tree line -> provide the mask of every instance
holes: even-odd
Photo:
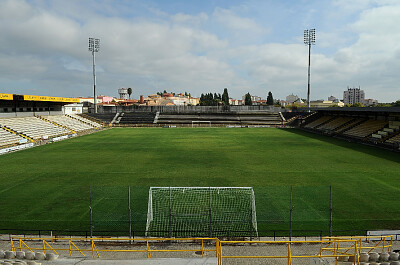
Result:
[[[229,98],[228,89],[226,88],[224,88],[223,94],[211,93],[201,94],[199,104],[202,106],[212,106],[225,105],[227,106],[231,103],[229,103]]]
[[[218,93],[208,93],[204,94],[202,93],[200,97],[200,103],[198,103],[202,106],[215,106],[222,105],[226,106],[230,105],[229,100],[228,88],[224,88],[222,95]],[[253,105],[251,94],[248,92],[245,96],[244,101],[244,105]],[[274,105],[274,101],[273,96],[271,91],[269,91],[268,94],[266,104],[271,106]]]

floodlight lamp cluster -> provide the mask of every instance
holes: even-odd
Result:
[[[98,52],[100,48],[100,39],[90,38],[89,39],[89,51],[94,52]]]
[[[312,45],[315,44],[315,29],[310,29],[308,30],[304,30],[304,44],[308,45]]]

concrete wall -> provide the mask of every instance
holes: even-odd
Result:
[[[0,118],[4,118],[23,117],[28,117],[36,115],[44,115],[42,116],[51,115],[61,115],[64,113],[61,111],[44,111],[40,112],[14,112],[0,113]]]
[[[275,113],[284,111],[286,110],[278,107],[268,106],[98,106],[98,113],[106,113],[129,112],[149,112],[172,113],[218,113],[241,112],[270,112]]]

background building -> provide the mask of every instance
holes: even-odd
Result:
[[[118,89],[118,92],[121,100],[122,99],[127,100],[129,95],[128,94],[128,90],[125,88],[120,88],[122,89]]]
[[[346,104],[364,103],[365,95],[364,91],[359,88],[348,88],[347,91],[344,91],[343,98],[343,103]]]
[[[261,97],[257,96],[255,96],[251,95],[251,99],[253,103],[256,102],[257,102],[261,101]],[[242,102],[245,102],[245,96],[246,95],[242,96]]]
[[[334,103],[337,99],[337,98],[331,95],[331,96],[328,97],[328,101],[333,101]]]
[[[299,98],[296,94],[295,96],[293,93],[290,95],[286,96],[286,102],[289,104],[291,104],[297,101]]]
[[[364,99],[363,105],[364,104],[366,106],[374,106],[378,104],[378,101],[374,99]]]

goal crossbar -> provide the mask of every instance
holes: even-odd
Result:
[[[200,125],[202,123],[206,124],[207,123],[208,123],[210,128],[211,126],[211,121],[192,121],[192,126],[193,128],[196,123]]]
[[[151,187],[149,191],[148,210],[146,228],[146,236],[188,237],[207,236],[211,237],[216,236],[239,236],[258,237],[254,191],[252,187]]]

